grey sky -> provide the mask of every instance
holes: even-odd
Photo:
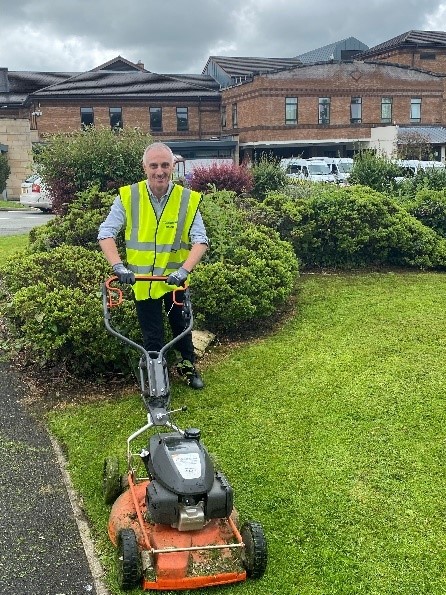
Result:
[[[412,29],[446,31],[446,1],[424,0],[327,0],[310,1],[304,0],[177,0],[42,0],[0,0],[0,66],[12,70],[49,71],[83,71],[91,69],[119,55],[133,62],[142,61],[148,70],[161,73],[201,73],[210,55],[265,57],[292,57],[345,38],[352,36],[371,47]]]

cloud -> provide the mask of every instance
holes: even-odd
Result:
[[[116,0],[79,0],[72,2],[41,0],[0,0],[0,13],[2,17],[2,35],[0,39],[1,66],[14,70],[85,71],[120,55],[136,63],[140,59],[148,70],[164,73],[200,73],[210,55],[292,57],[351,36],[355,37],[371,47],[412,29],[446,29],[445,3],[428,0],[371,0],[354,4],[346,0],[321,0],[316,4],[300,0],[243,0],[189,0],[185,2],[161,2],[157,0],[127,0],[123,3]]]

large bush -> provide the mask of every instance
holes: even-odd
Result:
[[[306,266],[331,267],[357,267],[373,265],[389,265],[444,268],[446,262],[445,242],[439,235],[416,219],[394,200],[367,187],[357,186],[341,188],[337,187],[323,188],[303,205],[301,213],[302,219],[292,238],[293,244],[297,255]]]
[[[120,186],[136,182],[145,177],[142,165],[142,158],[145,147],[151,143],[151,136],[131,128],[115,130],[108,128],[91,127],[84,130],[55,135],[48,138],[42,150],[35,155],[35,160],[41,170],[43,178],[53,197],[53,211],[64,214],[77,193],[95,185],[102,191],[115,190]]]
[[[226,192],[207,195],[204,199],[201,208],[211,242],[211,250],[204,262],[196,267],[192,276],[191,286],[194,298],[194,306],[200,320],[210,329],[224,331],[242,330],[265,321],[286,303],[294,287],[298,272],[298,263],[290,244],[281,240],[279,234],[266,227],[252,224],[246,220],[242,212],[236,207],[234,195]]]
[[[100,286],[105,279],[110,276],[110,268],[102,254],[77,246],[64,245],[47,252],[17,256],[1,264],[0,273],[2,280],[2,313],[8,322],[10,336],[21,349],[24,361],[65,369],[72,373],[83,376],[112,373],[129,373],[128,349],[105,331]],[[138,328],[132,303],[130,299],[120,310],[118,315],[119,325],[128,335],[136,339],[135,333]]]

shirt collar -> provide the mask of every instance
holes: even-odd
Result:
[[[173,187],[173,182],[171,181],[170,180],[169,185],[165,194],[159,199],[155,196],[151,190],[147,179],[146,182],[147,189],[151,199],[156,201],[161,202],[167,198],[170,194]]]

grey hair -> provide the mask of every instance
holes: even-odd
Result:
[[[157,141],[147,146],[143,154],[142,161],[143,165],[145,165],[146,157],[149,152],[154,149],[163,149],[167,151],[170,155],[172,164],[174,163],[175,159],[174,155],[170,147],[165,144],[165,143]]]

